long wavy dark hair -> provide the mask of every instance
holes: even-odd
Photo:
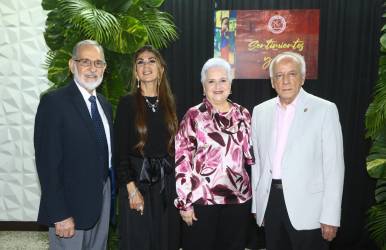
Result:
[[[158,95],[160,108],[164,113],[164,121],[167,127],[169,138],[167,144],[167,150],[170,155],[174,155],[174,138],[178,128],[178,123],[174,98],[167,78],[167,67],[165,62],[158,50],[149,45],[145,45],[136,51],[133,58],[133,65],[131,85],[131,94],[135,96],[136,112],[135,123],[139,137],[139,141],[134,147],[144,156],[144,147],[146,143],[148,134],[148,129],[146,124],[147,118],[145,107],[145,101],[140,88],[137,87],[136,66],[136,61],[139,55],[146,51],[153,53],[157,61],[158,75]]]

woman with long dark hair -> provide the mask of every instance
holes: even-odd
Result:
[[[133,64],[133,75],[130,94],[121,98],[117,110],[115,123],[116,161],[116,169],[119,188],[119,223],[120,249],[141,250],[173,250],[179,248],[179,219],[178,212],[173,205],[173,200],[176,196],[175,189],[174,166],[174,139],[178,126],[174,99],[166,75],[166,64],[159,52],[151,46],[144,46],[135,53]]]

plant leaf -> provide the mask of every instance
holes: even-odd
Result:
[[[368,221],[367,226],[370,233],[372,239],[374,239],[378,246],[381,247],[385,247],[386,243],[386,204],[384,201],[383,203],[377,204],[370,208],[368,212]]]
[[[369,106],[366,113],[366,118],[365,123],[367,131],[366,137],[370,137],[374,139],[380,132],[381,129],[385,126],[386,122],[386,63],[386,57],[382,56],[379,61],[380,68],[379,71],[379,77],[377,82],[375,86],[374,94],[374,98],[372,102]]]
[[[108,2],[110,4],[106,6],[110,11],[115,12],[122,13],[126,13],[131,6],[136,4],[141,0],[116,0]],[[107,1],[109,0],[105,0]]]
[[[44,33],[44,37],[47,45],[51,50],[57,50],[63,47],[64,43],[66,26],[63,20],[61,13],[58,9],[54,9],[48,13],[46,21],[46,28]]]
[[[142,2],[150,7],[157,8],[161,6],[163,4],[164,0],[142,0]]]
[[[59,4],[59,0],[42,0],[42,3],[41,3],[43,10],[53,10],[53,9],[57,8],[58,4]]]
[[[147,32],[149,40],[149,43],[158,48],[163,48],[167,46],[169,42],[175,41],[178,37],[178,34],[171,15],[165,12],[161,12],[156,9],[147,9],[140,13],[136,11],[131,10],[129,14],[136,17],[144,26]]]
[[[116,17],[112,14],[105,11],[101,9],[97,9],[96,6],[85,0],[60,0],[60,8],[63,13],[74,27],[82,32],[86,37],[97,41],[101,43],[107,42],[114,41],[115,36],[120,33],[120,24]]]
[[[68,61],[71,57],[71,53],[62,49],[61,49],[52,53],[50,62],[49,63],[48,75],[48,79],[52,82],[56,84],[55,88],[57,88],[66,84],[69,80],[71,75],[70,74],[68,67]]]
[[[133,17],[129,16],[124,16],[119,19],[121,28],[120,32],[116,34],[115,39],[114,37],[115,42],[111,42],[107,44],[107,48],[115,52],[122,53],[133,53],[139,48],[146,44],[148,39],[146,30],[144,26],[142,25],[140,21]]]
[[[385,48],[386,48],[386,34],[385,33],[381,36],[380,41],[381,45]]]
[[[378,203],[386,202],[386,179],[379,179],[377,182],[375,193],[375,198]]]
[[[374,178],[386,178],[386,166],[385,168],[386,159],[376,159],[369,162],[367,162],[367,170],[370,176]]]
[[[386,128],[385,126],[374,140],[368,156],[367,159],[367,170],[370,176],[374,178],[386,178]]]

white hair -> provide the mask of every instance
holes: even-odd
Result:
[[[225,60],[221,58],[219,58],[215,57],[217,58],[212,58],[206,61],[206,62],[203,66],[202,70],[201,71],[201,81],[203,85],[205,81],[207,76],[207,72],[210,68],[219,67],[224,68],[227,74],[228,80],[231,83],[233,79],[231,68],[230,64]]]
[[[276,63],[281,60],[285,58],[289,58],[296,62],[300,67],[301,74],[304,78],[306,74],[306,66],[305,61],[303,56],[298,53],[294,52],[287,51],[279,54],[274,57],[269,66],[269,72],[271,79],[273,76],[273,68]]]
[[[86,45],[91,45],[97,47],[99,50],[103,59],[104,60],[105,60],[103,47],[97,42],[93,40],[83,40],[79,42],[74,46],[74,47],[72,51],[72,59],[77,59],[78,53],[79,48]]]

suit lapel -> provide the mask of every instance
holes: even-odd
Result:
[[[283,158],[287,151],[291,149],[292,145],[297,138],[302,134],[304,126],[306,125],[306,116],[308,109],[307,104],[308,106],[307,99],[307,93],[303,90],[301,88],[301,92],[299,94],[298,102],[296,105],[294,117],[291,126],[289,130],[286,144],[285,149],[283,156]]]
[[[72,103],[73,103],[76,109],[83,120],[87,128],[91,135],[91,137],[95,139],[96,142],[96,134],[95,130],[94,125],[91,118],[90,113],[84,100],[82,95],[74,82],[71,82],[69,87],[70,89]]]
[[[265,132],[268,137],[267,136],[268,146],[268,154],[271,166],[272,166],[274,154],[274,149],[275,145],[273,135],[274,137],[274,133],[275,117],[276,111],[275,106],[276,108],[276,103],[275,99],[273,99],[268,108],[269,108],[267,118],[267,123],[266,130]]]

